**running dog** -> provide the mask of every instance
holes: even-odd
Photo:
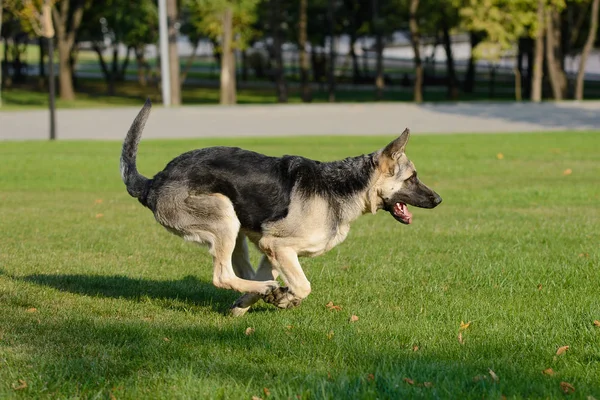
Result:
[[[386,210],[400,223],[411,224],[412,216],[406,205],[431,209],[442,203],[441,197],[418,179],[414,164],[406,157],[405,150],[409,137],[408,129],[385,147],[373,153],[331,162],[321,162],[297,156],[272,157],[234,147],[212,147],[187,152],[170,161],[164,169],[150,180],[139,173],[136,166],[136,154],[143,129],[150,112],[151,104],[148,99],[132,124],[124,141],[120,162],[121,175],[129,194],[152,211],[156,220],[169,231],[189,241],[207,245],[213,258],[213,283],[216,287],[235,290],[244,293],[231,307],[231,313],[236,316],[244,315],[252,305],[261,299],[280,308],[290,308],[298,305],[311,293],[311,286],[298,260],[299,256],[315,257],[328,251],[346,239],[351,223],[363,214]],[[264,254],[256,271],[250,263],[246,237]],[[278,275],[282,278],[286,286],[279,286]]]

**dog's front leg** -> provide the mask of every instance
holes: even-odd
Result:
[[[280,287],[263,296],[263,300],[280,308],[290,308],[298,305],[311,293],[311,286],[300,265],[296,251],[292,248],[279,245],[276,241],[270,241],[262,239],[259,245],[273,266],[278,270],[288,287]]]

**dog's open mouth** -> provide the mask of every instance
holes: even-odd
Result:
[[[393,205],[391,212],[395,219],[404,224],[411,224],[412,220],[412,215],[408,210],[408,206],[404,203],[398,202]]]

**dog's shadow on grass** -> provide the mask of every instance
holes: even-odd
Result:
[[[178,280],[159,280],[141,279],[118,275],[109,276],[74,274],[35,274],[17,278],[23,281],[51,287],[61,291],[91,296],[96,296],[143,301],[147,299],[161,300],[167,308],[175,309],[195,306],[210,307],[214,311],[225,312],[240,294],[232,291],[227,291],[216,288],[211,283],[205,282],[193,276],[186,276]]]

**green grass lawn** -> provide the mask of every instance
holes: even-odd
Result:
[[[567,397],[600,400],[600,328],[593,325],[600,317],[600,137],[599,133],[413,136],[407,150],[423,181],[441,194],[445,201],[433,211],[413,208],[414,225],[404,227],[384,212],[355,221],[348,239],[323,257],[301,261],[314,291],[299,308],[283,311],[262,303],[238,320],[224,314],[238,294],[212,287],[211,259],[206,250],[174,237],[155,222],[150,212],[128,196],[118,174],[119,142],[0,142],[0,295],[0,398],[166,399],[170,398],[285,399],[514,398],[564,398],[561,382],[569,383],[576,390]],[[296,153],[326,161],[372,151],[386,144],[391,137],[233,139],[141,142],[139,171],[151,176],[177,154],[193,148],[219,144],[240,146],[273,155]],[[338,312],[325,307],[329,301],[342,307]],[[560,346],[570,346],[563,355],[556,354]],[[471,325],[461,331],[461,321]]]

